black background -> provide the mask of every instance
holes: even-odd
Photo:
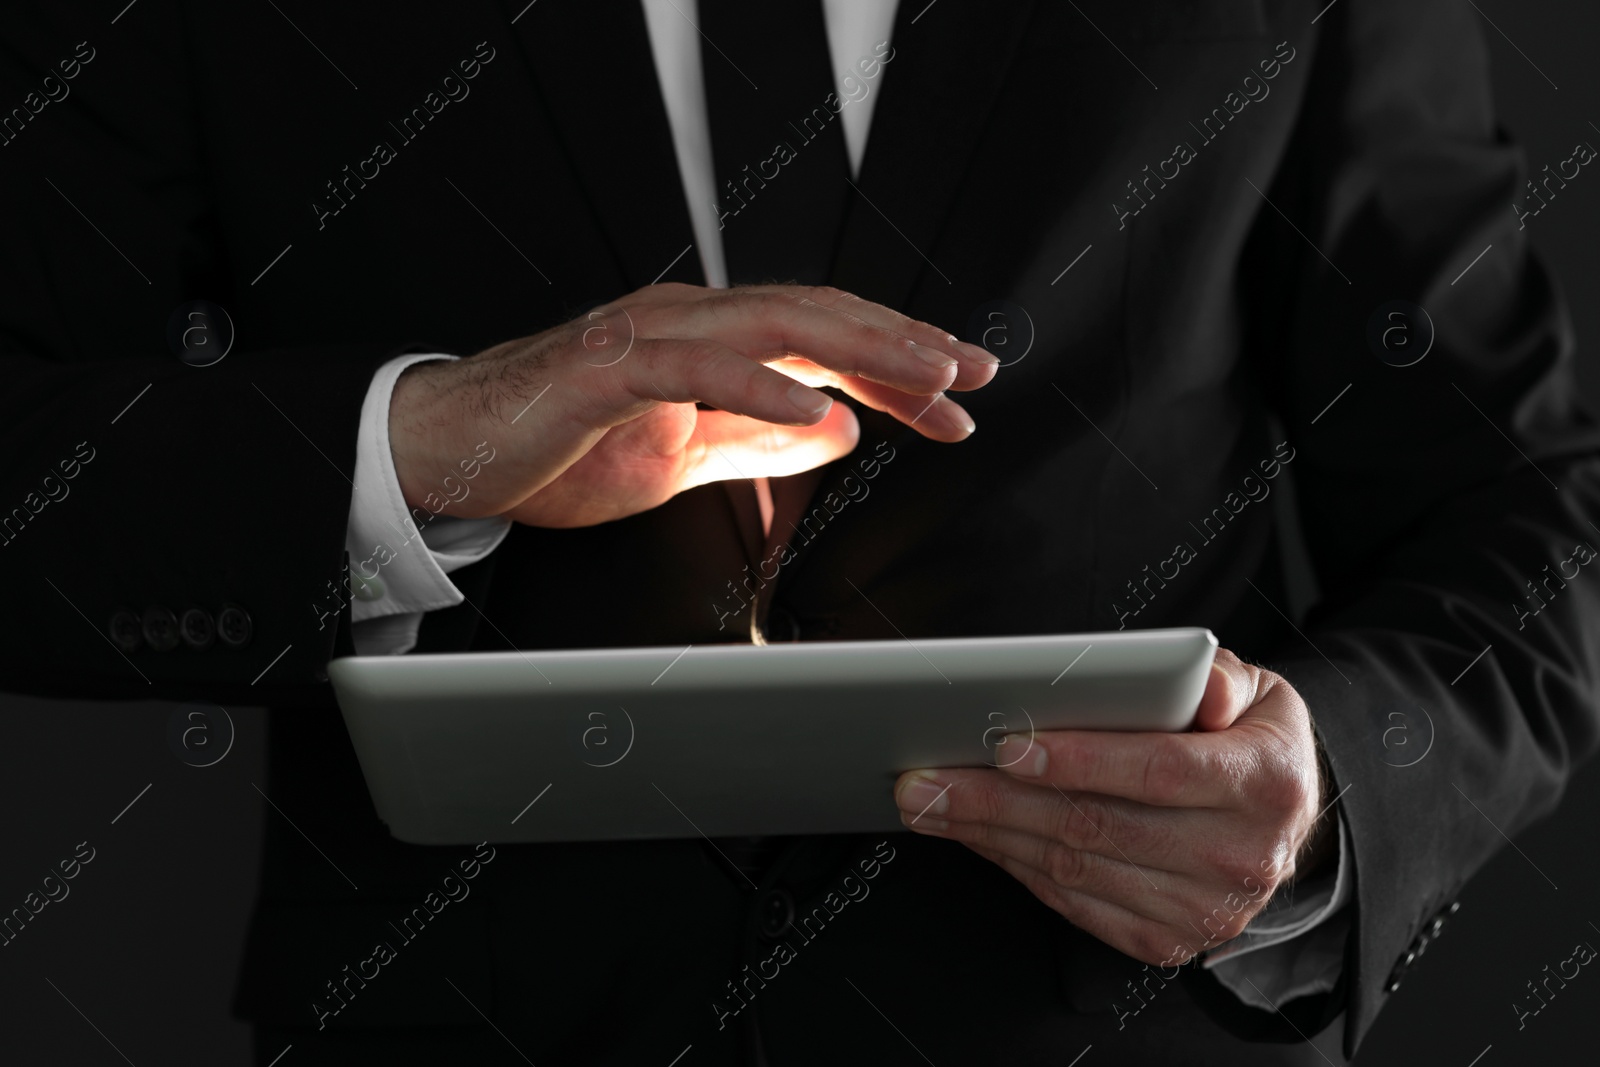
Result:
[[[97,850],[62,901],[50,905],[0,952],[0,1002],[6,1010],[0,1041],[7,1062],[248,1063],[248,1029],[227,1014],[237,960],[253,896],[262,821],[282,817],[263,799],[265,715],[254,708],[228,708],[237,735],[227,756],[210,768],[187,767],[166,742],[172,704],[64,704],[0,695],[4,751],[0,799],[5,838],[0,874],[0,913],[8,912],[84,840]],[[1471,882],[1461,898],[1461,910],[1391,998],[1356,1061],[1364,1067],[1418,1063],[1481,1065],[1569,1062],[1592,1032],[1591,1018],[1600,1008],[1600,979],[1583,972],[1519,1030],[1513,1002],[1530,1003],[1524,984],[1571,956],[1576,942],[1600,943],[1600,870],[1592,827],[1600,808],[1600,768],[1577,774],[1558,815],[1525,831]],[[1504,124],[1524,146],[1533,172],[1570,156],[1577,141],[1600,141],[1600,76],[1591,46],[1600,30],[1600,8],[1583,0],[1554,0],[1533,4],[1479,0]],[[1600,177],[1585,171],[1528,226],[1573,307],[1583,392],[1600,411],[1600,365],[1592,354],[1600,334],[1600,309],[1593,300],[1600,264],[1593,238],[1600,220]],[[1437,821],[1435,812],[1394,811],[1393,818]],[[1087,1067],[1115,1048],[1091,1051]]]

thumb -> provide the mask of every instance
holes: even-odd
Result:
[[[723,411],[697,411],[697,431],[687,451],[689,458],[679,491],[716,480],[788,476],[812,469],[850,454],[859,442],[860,425],[850,406],[835,402],[819,423],[807,426],[785,426]]]
[[[1194,728],[1203,731],[1224,730],[1249,708],[1254,699],[1257,683],[1255,670],[1242,662],[1230,650],[1218,648],[1206,685],[1194,718]]]

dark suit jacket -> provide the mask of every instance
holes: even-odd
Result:
[[[902,4],[859,181],[837,242],[832,283],[973,338],[1001,326],[1009,365],[968,403],[981,429],[961,446],[936,445],[865,411],[861,455],[888,441],[896,457],[762,592],[774,640],[1023,634],[1193,624],[1289,678],[1312,709],[1355,844],[1356,921],[1339,990],[1285,1006],[1297,1023],[1240,1005],[1203,973],[1172,981],[1121,1031],[1113,1007],[1141,967],[1071,928],[998,869],[949,843],[897,835],[876,887],[721,1031],[711,1003],[771,949],[758,930],[764,904],[697,841],[501,849],[464,900],[318,1031],[312,1005],[471,850],[401,846],[375,820],[322,670],[349,637],[318,616],[341,572],[358,412],[373,368],[407,348],[470,354],[656,280],[701,281],[641,15],[632,0],[223,6],[145,0],[116,21],[40,3],[9,19],[2,49],[7,121],[0,171],[8,222],[0,296],[4,686],[61,695],[194,696],[274,706],[271,796],[305,836],[266,810],[269,843],[239,1008],[309,1058],[346,1048],[504,1049],[498,1032],[539,1063],[732,1060],[758,1015],[771,1063],[915,1062],[907,1039],[939,1063],[1065,1063],[1091,1041],[1144,1062],[1321,1062],[1300,1040],[1343,1012],[1347,1055],[1373,1021],[1408,950],[1503,838],[1554,806],[1572,764],[1595,746],[1600,596],[1573,549],[1596,535],[1597,433],[1573,397],[1569,327],[1508,206],[1522,195],[1523,158],[1494,125],[1474,12],[1444,0],[1345,0],[1320,17],[1312,0],[1163,0]],[[631,519],[583,530],[515,529],[492,560],[457,575],[475,603],[429,617],[422,648],[551,648],[728,641],[715,606],[758,553],[748,487],[712,485]],[[247,645],[118,651],[110,627],[116,611],[227,606],[249,614]],[[765,880],[805,906],[878,840],[796,840]],[[238,330],[233,352],[209,368],[184,366],[167,351],[168,320],[197,297],[224,304]],[[1277,507],[1290,479],[1322,597],[1297,630],[1287,622]],[[783,522],[841,491],[849,461],[777,488]],[[1392,728],[1432,726],[1428,757],[1398,768]],[[1370,340],[1398,320],[1418,346],[1385,363]],[[1430,321],[1386,317],[1393,300],[1423,306]]]

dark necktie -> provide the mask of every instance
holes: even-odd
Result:
[[[699,0],[699,27],[703,35],[701,55],[712,144],[720,229],[730,285],[775,282],[822,284],[829,279],[836,242],[850,192],[848,158],[839,110],[842,106],[831,67],[821,0]],[[759,882],[784,843],[783,838],[723,838],[715,843],[721,856],[744,876],[734,880]]]
[[[843,105],[832,72],[821,0],[699,0],[702,60],[713,151],[718,210],[730,284],[778,282],[826,283],[850,190],[848,158],[839,110]]]

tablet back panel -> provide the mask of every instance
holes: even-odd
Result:
[[[1010,764],[1028,753],[1032,732],[1060,728],[1175,731],[1187,728],[1205,685],[1217,640],[1199,628],[1072,635],[541,652],[345,657],[330,663],[329,673],[378,814],[398,839],[423,845],[884,831],[903,828],[891,792],[898,772],[920,767]]]

